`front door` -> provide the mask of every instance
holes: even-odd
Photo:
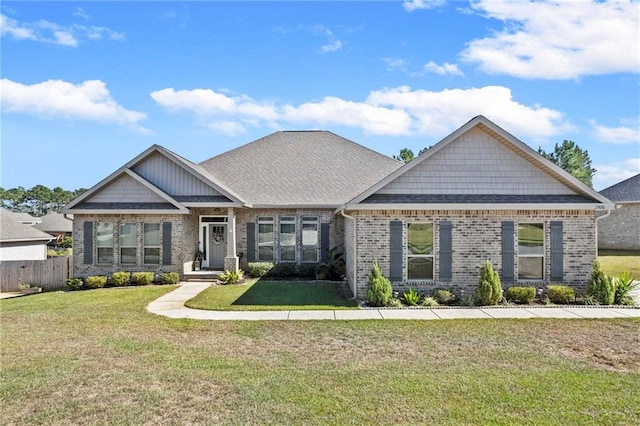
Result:
[[[207,250],[207,264],[209,268],[220,270],[223,270],[227,250],[226,241],[226,224],[209,224],[209,235],[208,242],[209,250]]]

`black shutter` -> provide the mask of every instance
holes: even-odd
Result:
[[[550,244],[551,264],[550,279],[553,281],[563,281],[563,221],[552,221],[550,224]]]
[[[390,273],[389,279],[392,281],[402,281],[403,247],[403,225],[402,221],[390,221]]]
[[[247,248],[246,250],[247,254],[247,262],[256,262],[256,233],[255,229],[256,225],[253,221],[246,224],[246,228],[247,236],[246,234]]]
[[[506,221],[502,223],[502,280],[507,282],[515,280],[514,271],[514,222]]]
[[[320,250],[321,262],[326,262],[328,261],[330,246],[330,223],[322,223],[320,231]]]
[[[163,265],[172,265],[172,222],[163,222],[162,227],[162,259]]]
[[[84,225],[83,236],[84,245],[83,264],[93,264],[93,228],[94,222],[90,221],[85,221],[83,225]]]
[[[452,278],[452,223],[449,221],[440,221],[439,226],[439,279],[442,281],[450,281]]]

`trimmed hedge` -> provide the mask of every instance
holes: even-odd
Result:
[[[529,304],[535,299],[536,291],[535,287],[522,287],[516,286],[507,288],[505,295],[506,301],[522,304]]]
[[[107,276],[88,276],[85,280],[85,287],[91,289],[95,289],[104,287],[106,284],[108,279]]]
[[[135,285],[148,285],[152,283],[154,278],[154,273],[152,272],[136,272],[132,273],[132,281],[135,282]]]
[[[162,273],[162,277],[161,280],[162,284],[176,284],[179,282],[180,278],[178,273],[176,272],[165,272],[167,273]]]
[[[547,295],[551,303],[558,304],[565,304],[572,303],[575,299],[575,290],[570,287],[562,285],[548,285],[547,288]]]
[[[131,280],[131,273],[129,272],[120,271],[113,273],[113,274],[111,279],[114,286],[126,286],[130,284]]]
[[[249,262],[247,266],[247,275],[250,277],[258,278],[266,275],[274,268],[274,264],[270,262]]]

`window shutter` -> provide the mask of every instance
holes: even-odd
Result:
[[[84,225],[83,236],[84,245],[83,264],[93,264],[93,228],[94,222],[90,221],[85,221],[83,225]]]
[[[402,221],[390,221],[390,273],[389,279],[392,281],[402,281],[403,247],[403,225]]]
[[[552,221],[550,224],[550,250],[551,258],[550,262],[551,264],[550,279],[553,281],[563,281],[563,221]]]
[[[321,231],[320,236],[320,258],[321,262],[326,262],[328,261],[330,246],[329,248],[330,240],[330,223],[322,223],[320,230]]]
[[[442,281],[450,281],[452,278],[452,223],[449,221],[440,221],[439,226],[439,279]]]
[[[246,229],[247,235],[246,234],[247,247],[247,262],[255,262],[256,258],[256,226],[255,222],[250,222],[246,224]]]
[[[172,222],[163,222],[162,227],[162,259],[163,265],[172,265]]]
[[[514,239],[514,222],[506,221],[502,223],[502,281],[514,281]]]

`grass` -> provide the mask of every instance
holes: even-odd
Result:
[[[3,424],[235,424],[541,424],[637,424],[640,412],[640,321],[636,319],[604,320],[569,320],[547,319],[517,320],[388,321],[271,321],[221,322],[184,319],[173,320],[145,312],[145,305],[173,288],[154,286],[104,289],[69,293],[48,293],[0,301],[0,402]]]
[[[640,280],[640,250],[630,250],[626,251],[622,250],[599,250],[598,255],[598,259],[603,270],[608,275],[617,276],[625,271],[629,271],[636,280]]]
[[[184,304],[188,307],[197,309],[216,310],[249,310],[253,311],[262,310],[289,310],[293,309],[302,310],[327,310],[357,308],[357,302],[344,297],[340,290],[341,283],[327,282],[276,281],[253,280],[242,285],[212,286]]]

